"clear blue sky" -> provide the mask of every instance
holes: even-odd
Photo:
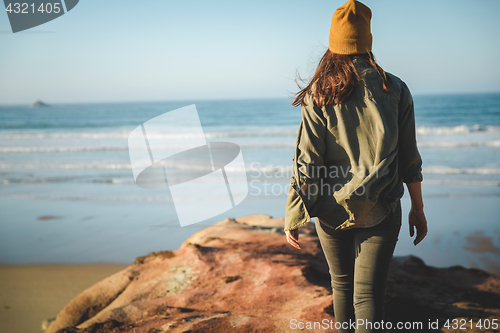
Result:
[[[250,1],[82,0],[73,10],[57,19],[24,32],[12,34],[6,12],[0,13],[0,104],[31,103],[38,99],[48,102],[152,101],[182,99],[198,99],[287,97],[289,91],[296,92],[294,81],[296,68],[304,77],[310,75],[327,46],[332,13],[346,1]],[[500,92],[500,19],[500,0],[426,0],[412,1],[390,0],[364,0],[372,10],[373,52],[384,69],[400,77],[407,83],[414,94],[433,93]]]

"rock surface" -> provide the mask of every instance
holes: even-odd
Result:
[[[303,250],[296,250],[285,242],[282,217],[274,219],[266,215],[253,215],[234,219],[227,219],[197,232],[184,242],[178,250],[157,252],[138,258],[132,265],[88,288],[68,303],[48,326],[44,333],[65,332],[84,333],[101,332],[289,332],[292,318],[304,323],[326,321],[335,323],[332,307],[332,297],[328,269],[312,224],[301,228],[300,243]],[[458,266],[442,269],[426,266],[418,257],[394,257],[391,269],[386,301],[386,321],[422,322],[425,331],[434,331],[428,328],[429,320],[440,323],[438,331],[451,331],[442,326],[448,318],[481,319],[500,318],[500,277],[475,269],[466,269]],[[488,332],[484,329],[467,331]]]

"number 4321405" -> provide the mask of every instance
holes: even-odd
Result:
[[[486,330],[491,329],[495,330],[499,327],[498,323],[498,319],[479,319],[475,324],[471,319],[467,321],[466,319],[451,319],[453,320],[448,319],[443,326],[449,329],[461,330],[477,328],[478,329],[484,329]]]
[[[19,14],[18,13],[24,14],[33,13],[53,13],[58,14],[61,10],[60,3],[42,3],[36,8],[35,4],[21,3],[9,3],[5,10],[10,14],[11,13]]]

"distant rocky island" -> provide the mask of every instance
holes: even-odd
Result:
[[[335,319],[332,307],[332,295],[327,265],[312,223],[300,229],[301,251],[286,243],[283,230],[283,218],[272,218],[267,215],[252,215],[235,219],[230,218],[198,231],[185,241],[178,250],[154,252],[137,258],[133,264],[86,289],[66,305],[56,317],[45,320],[42,325],[45,333],[168,332],[288,332],[294,328],[317,322],[334,325]],[[466,323],[462,332],[486,332],[475,324],[479,322],[493,324],[500,316],[500,276],[477,269],[468,269],[458,266],[439,268],[428,266],[416,256],[394,257],[391,266],[386,301],[386,321],[407,323],[420,322],[423,328],[408,331],[431,332],[454,332],[453,323]],[[306,332],[324,332],[325,328],[316,327]]]
[[[37,101],[36,102],[32,104],[32,108],[49,107],[50,105],[46,103],[45,103],[42,101],[39,100]]]

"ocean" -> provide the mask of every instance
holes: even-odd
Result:
[[[292,107],[290,99],[263,99],[258,100],[184,101],[86,104],[55,104],[48,107],[0,106],[0,264],[109,262],[130,263],[137,257],[153,251],[174,250],[195,231],[226,218],[259,213],[283,217],[297,131],[300,120],[300,109]],[[410,204],[408,194],[403,197],[404,219],[395,255],[413,254],[422,258],[427,264],[441,267],[455,265],[480,268],[500,274],[500,98],[500,94],[414,95],[418,143],[423,162],[424,181],[422,185],[429,233],[422,243],[414,247],[409,236],[407,217]],[[181,227],[169,189],[144,189],[135,184],[128,151],[128,136],[133,129],[154,117],[191,104],[196,106],[207,142],[231,142],[240,145],[248,181],[249,194],[243,202],[226,212],[202,222]],[[192,132],[189,127],[175,126],[166,138],[177,146],[189,142]]]

